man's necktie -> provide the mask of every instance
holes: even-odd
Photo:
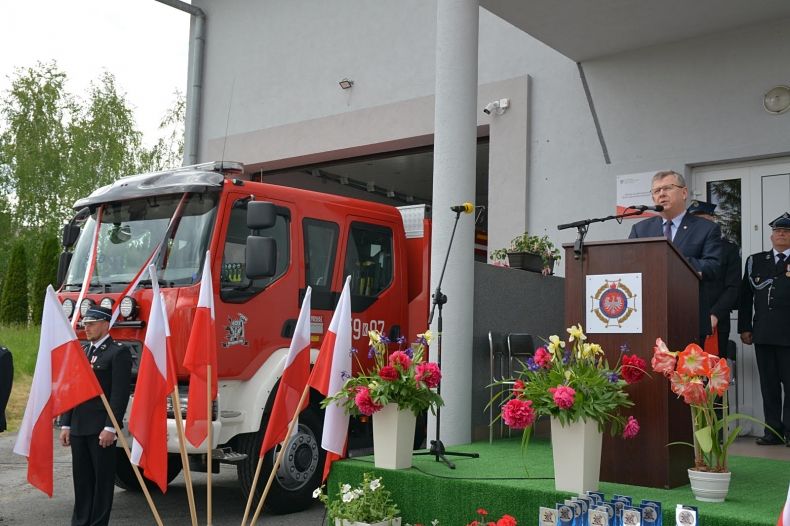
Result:
[[[785,262],[786,257],[784,253],[778,253],[777,256],[776,269],[778,274],[787,273],[787,265],[786,260]]]
[[[90,362],[95,352],[95,348],[92,344],[88,347],[86,355]]]
[[[670,221],[666,221],[664,225],[664,235],[667,240],[672,241],[672,222]]]

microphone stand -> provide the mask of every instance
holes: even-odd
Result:
[[[584,239],[588,231],[590,223],[603,222],[614,219],[620,224],[623,218],[633,216],[642,215],[645,210],[639,209],[635,209],[629,212],[630,206],[623,214],[613,215],[600,218],[585,219],[565,224],[561,224],[557,226],[558,230],[573,228],[577,229],[578,236],[574,243],[574,259],[579,261],[580,276],[584,276],[584,259],[583,255]],[[586,312],[586,289],[583,285],[580,289],[582,300],[581,304],[583,307],[581,312]]]
[[[442,329],[443,331],[442,308],[447,301],[447,296],[442,293],[441,287],[454,237],[461,212],[461,210],[457,210],[454,224],[450,240],[447,249],[440,277],[435,291],[433,295],[432,308],[429,316],[428,327],[432,322],[438,306],[437,331],[437,364],[441,371],[442,359]],[[445,455],[449,455],[474,458],[479,458],[479,453],[468,453],[447,451],[440,439],[440,408],[436,407],[436,439],[431,441],[431,446],[428,452],[417,452],[413,455],[431,455],[435,456],[435,461],[439,461],[443,462],[451,469],[455,469],[455,464],[448,460]],[[437,388],[437,394],[441,394],[441,380]]]

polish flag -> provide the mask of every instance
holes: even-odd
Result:
[[[217,362],[215,321],[210,252],[208,250],[204,262],[198,302],[187,347],[183,365],[190,373],[187,413],[185,432],[186,438],[193,446],[199,447],[207,437],[209,423],[208,419],[207,394],[209,387],[207,383],[207,368],[211,365],[211,400],[217,399]]]
[[[169,335],[169,327],[164,304],[157,281],[156,268],[151,264],[149,271],[152,281],[152,303],[138,372],[135,392],[128,425],[133,441],[131,453],[131,462],[143,469],[145,477],[155,482],[163,493],[167,490],[167,398],[171,391],[168,379],[173,372],[168,372],[168,361],[167,343]]]
[[[13,451],[17,454],[28,457],[28,471],[27,478],[30,483],[51,497],[53,490],[53,418],[84,402],[102,394],[102,390],[71,325],[64,314],[51,285],[47,289],[43,309],[40,342],[34,374],[28,401],[19,432]]]
[[[325,396],[339,392],[351,371],[351,352],[352,346],[351,325],[350,278],[347,277],[342,293],[309,380],[309,385]],[[327,452],[322,481],[326,480],[332,462],[341,458],[345,455],[349,418],[342,406],[335,402],[326,407],[322,435],[322,448]]]
[[[260,451],[261,457],[268,451],[286,439],[286,434],[290,422],[307,404],[307,398],[300,407],[298,405],[308,381],[310,373],[310,356],[311,340],[310,319],[311,297],[311,288],[307,287],[304,299],[284,367],[270,417],[268,422]]]
[[[777,526],[790,526],[790,488],[788,488],[788,495],[782,512],[778,519]]]

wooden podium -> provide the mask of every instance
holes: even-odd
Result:
[[[661,375],[653,372],[650,365],[656,338],[661,337],[674,352],[697,340],[698,326],[699,277],[676,248],[662,237],[586,243],[581,259],[574,259],[574,245],[565,244],[566,277],[565,288],[565,326],[581,323],[590,341],[601,344],[611,365],[618,361],[621,345],[627,344],[631,352],[645,359],[649,376],[627,388],[634,405],[623,413],[637,417],[642,429],[635,439],[627,440],[604,433],[600,479],[604,481],[659,488],[671,488],[688,484],[687,468],[693,467],[693,449],[683,445],[667,446],[672,442],[692,442],[690,408],[671,391],[669,381]],[[586,318],[599,304],[587,290],[587,276],[620,274],[640,272],[642,285],[641,297],[642,333],[588,333]],[[592,278],[596,290],[601,286]]]

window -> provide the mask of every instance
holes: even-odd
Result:
[[[246,227],[246,214],[248,198],[236,200],[232,207],[224,247],[220,283],[220,296],[223,301],[231,303],[242,303],[253,297],[282,276],[288,268],[290,261],[290,212],[285,208],[278,207],[276,223],[273,227],[260,230],[256,235],[275,238],[277,250],[276,272],[274,276],[250,281],[246,276],[245,267],[245,258],[247,237],[253,233]]]
[[[356,222],[351,224],[345,262],[344,276],[351,275],[351,287],[352,295],[367,297],[376,297],[391,284],[393,278],[392,237],[392,232],[389,228]]]
[[[304,219],[305,267],[306,285],[311,286],[315,292],[324,292],[330,290],[333,275],[339,228],[337,224],[330,222],[311,219]]]

